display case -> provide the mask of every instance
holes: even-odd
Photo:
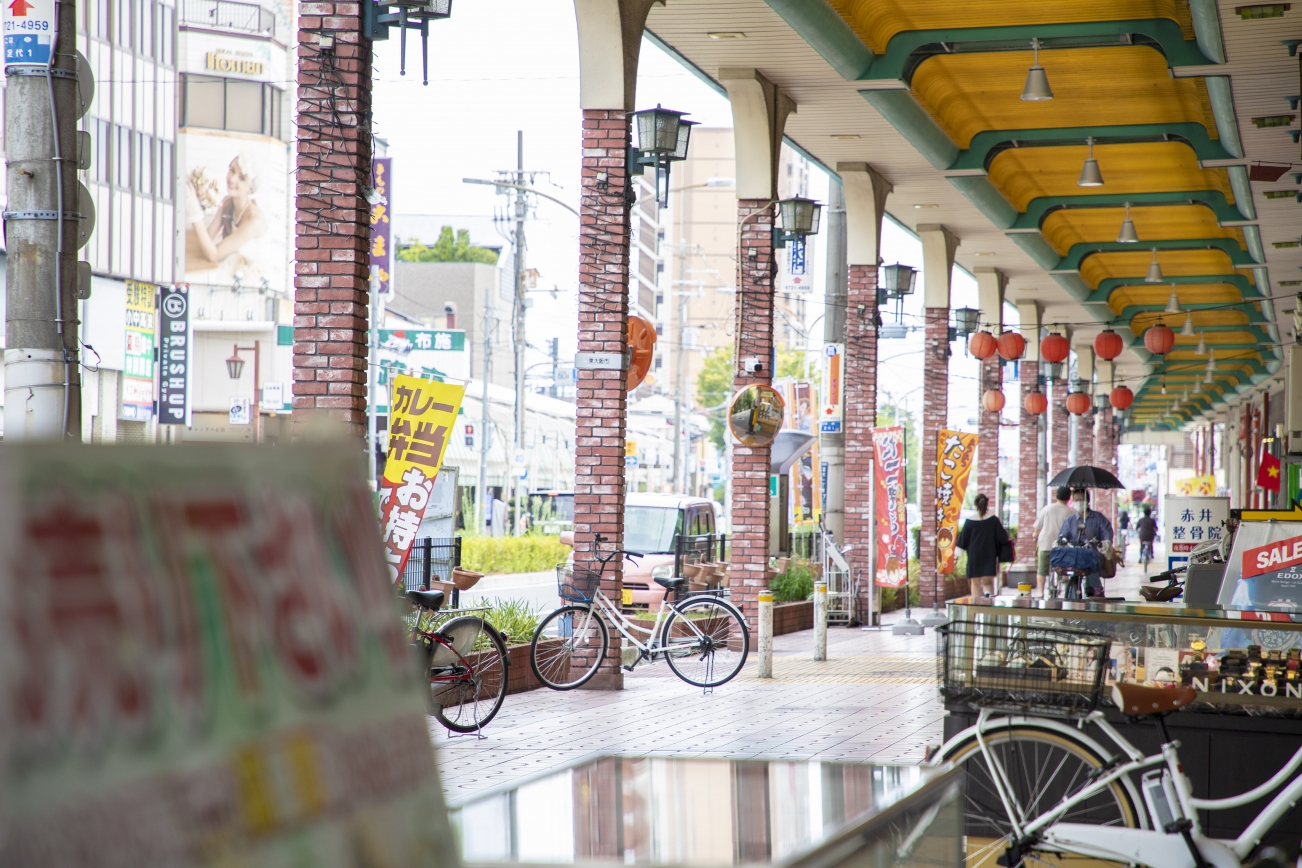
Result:
[[[1194,609],[1172,604],[1066,602],[1017,597],[977,601],[965,598],[950,603],[950,620],[981,623],[1034,626],[1073,627],[1096,632],[1111,639],[1109,658],[1103,669],[1106,683],[1121,681],[1159,687],[1189,686],[1198,692],[1198,701],[1188,709],[1195,712],[1295,718],[1302,719],[1302,614],[1214,609]]]

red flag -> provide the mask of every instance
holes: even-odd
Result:
[[[1278,494],[1281,487],[1281,464],[1278,458],[1266,451],[1262,457],[1256,480],[1257,485]]]

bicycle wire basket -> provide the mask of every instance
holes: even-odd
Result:
[[[1024,623],[995,623],[959,621],[938,628],[944,646],[940,659],[942,694],[947,701],[1000,711],[1075,718],[1089,714],[1099,706],[1104,687],[1104,672],[1109,660],[1111,638],[1084,630]]]
[[[583,569],[576,569],[573,564],[563,564],[556,567],[557,572],[559,596],[564,600],[572,602],[592,602],[600,584],[600,572]]]

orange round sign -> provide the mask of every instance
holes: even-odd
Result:
[[[654,356],[654,347],[657,341],[657,337],[654,327],[644,319],[634,316],[629,316],[629,345],[631,349],[630,366],[627,383],[627,391],[631,391],[639,386],[646,377],[651,367]]]

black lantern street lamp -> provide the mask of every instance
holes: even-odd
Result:
[[[254,341],[253,345],[243,347],[234,344],[233,355],[224,361],[231,380],[240,380],[246,361],[240,356],[241,351],[249,351],[253,353],[254,359],[254,394],[251,411],[253,428],[253,438],[255,443],[261,443],[261,432],[260,409],[262,384],[260,370],[260,341]]]
[[[637,147],[633,150],[628,166],[629,174],[642,174],[646,167],[654,167],[656,171],[656,200],[661,207],[667,207],[671,163],[687,159],[691,127],[697,122],[682,119],[687,113],[664,109],[658,104],[656,108],[633,113],[637,134]]]
[[[773,247],[784,248],[787,242],[817,234],[819,230],[822,205],[811,199],[800,197],[794,197],[778,201],[781,228],[773,227]]]
[[[897,325],[902,325],[903,309],[903,299],[914,292],[916,271],[913,267],[898,263],[880,267],[878,271],[879,280],[878,287],[878,305],[884,305],[888,299],[894,299],[896,303],[895,318]]]
[[[241,378],[242,373],[245,363],[238,351],[233,355],[224,361],[226,365],[230,379],[237,380]]]
[[[428,86],[428,39],[430,22],[450,18],[452,0],[361,0],[360,7],[363,35],[375,41],[388,40],[391,27],[398,27],[400,36],[400,75],[405,75],[406,46],[407,30],[415,30],[420,33],[422,44],[422,70],[423,84]],[[332,41],[329,46],[320,44],[321,53],[334,53],[334,46]]]
[[[979,324],[980,310],[968,307],[964,307],[954,310],[955,327],[958,337],[965,338],[975,332],[978,328]]]

